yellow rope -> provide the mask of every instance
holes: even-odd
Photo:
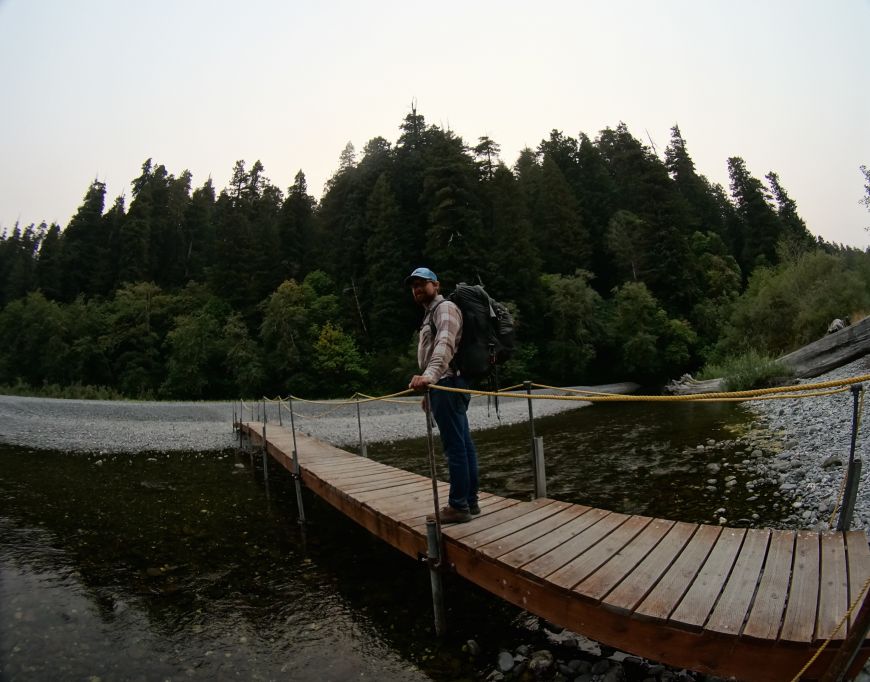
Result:
[[[396,404],[411,405],[409,406],[419,407],[419,398],[412,398],[407,400],[386,398],[381,398],[374,396],[369,395],[362,393],[358,393],[359,396],[373,400],[379,400],[383,402]]]
[[[407,389],[403,391],[377,397],[367,397],[361,401],[354,398],[358,395],[364,395],[355,393],[351,399],[342,401],[324,400],[319,401],[315,400],[308,400],[292,395],[288,396],[294,400],[311,404],[332,405],[338,405],[343,406],[352,405],[382,400],[404,396],[413,393],[412,389]]]
[[[846,386],[870,380],[870,374],[850,378],[840,379],[799,386],[785,386],[745,391],[725,392],[692,395],[660,396],[608,394],[604,395],[579,397],[562,395],[517,393],[507,392],[503,393],[455,388],[432,384],[431,388],[442,391],[484,396],[494,396],[524,399],[545,399],[569,401],[608,402],[675,402],[712,401],[720,399],[743,399],[765,395],[782,394],[794,395],[796,391],[801,392],[819,390],[834,387]]]
[[[850,387],[843,387],[841,388],[804,394],[786,394],[754,397],[748,398],[721,398],[709,400],[711,402],[742,402],[785,399],[796,399],[827,396],[848,391]],[[698,401],[703,402],[706,400],[702,394],[698,394]]]
[[[619,395],[612,392],[600,392],[581,389],[576,389],[565,387],[561,387],[535,383],[531,386],[538,388],[563,391],[569,393],[583,395],[598,395],[602,396],[613,395]]]
[[[850,618],[855,609],[861,601],[870,584],[870,577],[868,577],[863,586],[860,592],[848,610],[844,615],[831,635],[825,641],[799,672],[791,679],[791,682],[797,682],[810,666],[814,663],[840,630],[848,618]]]

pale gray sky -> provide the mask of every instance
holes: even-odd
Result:
[[[359,150],[375,135],[394,141],[413,98],[428,122],[449,127],[471,144],[486,134],[502,145],[502,159],[512,166],[523,146],[535,147],[554,127],[573,137],[583,131],[594,138],[601,129],[625,121],[634,135],[664,151],[672,124],[678,123],[700,173],[728,187],[726,158],[740,155],[757,179],[774,169],[815,235],[862,248],[870,246],[870,213],[858,203],[864,194],[859,165],[870,164],[870,102],[866,46],[870,40],[870,0],[773,0],[475,1],[407,2],[224,0],[0,0],[0,229],[47,220],[66,225],[95,176],[107,184],[107,204],[128,188],[149,156],[176,175],[188,168],[197,187],[211,176],[219,190],[226,186],[235,160],[262,161],[271,180],[285,191],[300,168],[318,199],[348,140]]]

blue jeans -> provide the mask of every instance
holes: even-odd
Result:
[[[478,501],[478,472],[477,451],[470,434],[467,413],[470,395],[436,390],[430,392],[432,413],[439,430],[443,449],[448,465],[450,485],[448,502],[450,506],[459,510],[467,511],[470,505],[476,505]],[[437,385],[466,389],[469,384],[461,377],[454,376],[441,379]]]

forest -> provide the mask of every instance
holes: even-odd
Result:
[[[515,357],[501,369],[502,385],[524,380],[571,385],[630,380],[652,385],[750,351],[773,357],[822,335],[832,318],[863,317],[870,309],[870,253],[813,236],[775,171],[756,178],[739,156],[726,159],[730,187],[714,184],[697,171],[677,125],[663,154],[639,141],[624,124],[575,138],[555,129],[534,149],[524,149],[511,167],[501,160],[498,142],[483,136],[473,146],[412,110],[401,122],[396,142],[375,136],[359,153],[349,142],[319,202],[310,193],[302,170],[285,192],[270,181],[261,162],[236,161],[228,187],[217,189],[210,179],[195,187],[190,171],[175,173],[148,158],[130,192],[107,203],[105,183],[93,180],[69,225],[16,225],[0,235],[0,389],[6,392],[143,399],[219,399],[293,394],[306,397],[346,397],[354,392],[403,391],[415,367],[415,334],[422,318],[402,280],[415,266],[426,265],[438,273],[445,293],[458,282],[479,283],[513,310],[519,343]]]

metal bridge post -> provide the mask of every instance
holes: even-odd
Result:
[[[279,426],[283,426],[282,419],[282,412],[283,400],[282,400],[279,395],[278,400],[278,418]]]
[[[534,422],[533,405],[533,399],[527,397],[529,416],[531,451],[531,460],[533,476],[533,492],[532,499],[537,499],[539,487],[536,449],[536,438]],[[531,382],[526,380],[523,384],[527,394],[531,397]]]
[[[264,477],[264,481],[268,495],[268,483],[269,485],[268,477],[268,449],[266,437],[266,426],[267,422],[265,408],[265,398],[264,400],[264,409],[262,429],[262,461]]]
[[[436,635],[441,636],[446,630],[446,623],[440,569],[442,565],[443,549],[440,514],[440,505],[437,482],[433,428],[433,418],[431,408],[431,389],[427,388],[424,398],[427,434],[427,447],[435,512],[433,521],[427,518],[427,558],[430,568],[430,579],[432,590]]]
[[[367,457],[367,446],[363,439],[361,427],[361,419],[360,404],[359,397],[355,395],[356,403],[356,408],[358,421],[359,439],[359,454],[364,457]]]
[[[850,530],[858,489],[862,467],[861,460],[855,458],[857,434],[860,422],[859,405],[859,399],[863,391],[863,385],[857,384],[850,387],[853,397],[853,417],[849,461],[847,467],[844,498],[836,530],[841,531]]]
[[[539,436],[534,438],[535,474],[535,498],[543,498],[547,497],[547,491],[545,467],[545,459],[544,454],[543,437]]]
[[[430,571],[430,581],[432,593],[435,628],[436,636],[442,636],[446,630],[446,623],[443,591],[441,575],[439,569],[441,564],[440,547],[436,525],[436,521],[427,520],[426,526],[427,534],[427,561]]]
[[[293,443],[292,460],[293,464],[292,475],[294,482],[300,524],[305,524],[306,520],[302,496],[300,470],[297,445],[296,440],[295,421],[292,396],[288,398],[291,421],[291,429],[293,436]]]

